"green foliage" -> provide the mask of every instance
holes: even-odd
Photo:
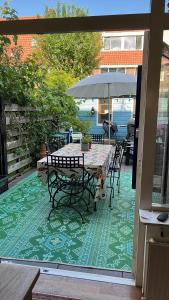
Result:
[[[47,73],[45,78],[44,83],[38,90],[37,104],[45,110],[47,114],[53,117],[53,119],[58,126],[58,128],[70,128],[71,125],[75,131],[86,132],[92,124],[87,121],[80,121],[77,115],[79,108],[73,98],[66,95],[65,91],[68,87],[76,82],[76,79],[69,74],[63,71],[52,70]]]
[[[70,4],[66,4],[60,1],[57,1],[56,8],[49,8],[46,4],[44,15],[47,18],[56,18],[69,17],[75,17],[77,16],[82,17],[87,15],[88,13],[88,11],[84,9],[74,5],[75,4],[68,5]]]
[[[55,34],[49,35],[45,35],[39,38],[38,39],[38,47],[37,51],[36,56],[39,60],[44,62],[48,70],[53,69],[58,70],[62,70],[66,72],[71,74],[74,78],[82,78],[90,74],[98,65],[98,55],[100,50],[100,46],[99,42],[100,38],[98,33],[69,33],[67,34],[61,34],[57,35]]]
[[[98,55],[100,48],[100,34],[96,33],[72,33],[74,34],[45,35],[37,37],[38,45],[37,49],[32,57],[24,61],[21,59],[23,49],[17,45],[17,37],[15,36],[10,40],[7,36],[0,36],[0,97],[7,102],[15,103],[24,106],[33,106],[39,109],[34,112],[29,112],[26,116],[30,121],[22,125],[15,119],[15,126],[19,131],[24,143],[23,149],[17,151],[30,150],[35,162],[39,157],[39,149],[40,145],[52,131],[52,124],[48,117],[54,121],[58,129],[62,128],[66,129],[72,126],[74,131],[79,131],[87,133],[91,125],[91,121],[80,121],[77,115],[79,109],[73,98],[66,95],[65,90],[81,78],[91,73],[98,63]],[[87,11],[73,5],[65,5],[58,2],[56,9],[50,9],[46,6],[45,17],[87,16]],[[0,6],[1,17],[8,18],[17,18],[15,10],[11,9],[7,0],[1,8]],[[8,48],[13,40],[14,46],[12,49],[12,56],[8,56]],[[24,135],[24,131],[28,131],[28,138]]]
[[[39,61],[45,65],[47,70],[55,69],[59,71],[62,70],[67,73],[71,74],[74,77],[80,79],[88,75],[98,66],[99,60],[99,54],[101,46],[101,38],[100,33],[89,32],[87,33],[76,33],[58,34],[54,34],[44,35],[40,37],[34,37],[37,41],[38,46],[34,54]],[[76,7],[73,5],[67,5],[58,1],[57,4],[56,9],[46,7],[44,16],[48,18],[55,17],[67,17],[78,16],[82,17],[87,15],[87,11],[82,8]]]
[[[35,36],[37,43],[37,47],[34,51],[33,55],[45,74],[44,85],[39,89],[38,100],[38,104],[45,108],[48,113],[53,116],[54,119],[59,128],[68,128],[72,126],[74,130],[86,133],[91,125],[91,122],[87,121],[80,121],[77,115],[79,109],[73,98],[65,95],[65,90],[80,79],[90,74],[98,65],[99,54],[101,46],[101,42],[100,33],[90,33],[52,34],[40,36]],[[48,18],[63,17],[87,16],[87,11],[82,8],[57,1],[56,8],[50,8],[46,5],[44,16]]]
[[[17,14],[16,10],[12,9],[9,5],[10,1],[5,1],[3,5],[1,6],[0,7],[0,18],[9,19],[17,19]],[[10,39],[8,36],[4,35],[0,35],[0,59],[1,61],[1,56],[5,54],[3,53],[6,52],[8,46],[10,45],[12,40],[16,46],[17,42],[17,36],[15,35]]]
[[[17,13],[15,9],[14,9],[9,6],[10,2],[9,0],[6,0],[2,6],[0,6],[0,18],[11,19],[15,19],[19,18],[17,17]]]
[[[84,144],[88,144],[92,142],[92,140],[91,136],[87,135],[84,135],[81,140],[81,143]]]
[[[86,134],[88,133],[90,128],[92,124],[92,122],[88,120],[84,120],[82,121],[77,117],[72,119],[72,123],[70,123],[72,126],[74,131],[78,131],[84,133],[82,134]]]
[[[1,61],[0,68],[0,97],[6,101],[13,103],[16,103],[20,105],[34,105],[36,101],[35,102],[35,97],[37,93],[37,89],[42,83],[42,79],[38,72],[38,67],[33,60],[30,60],[22,62],[20,61],[20,57],[23,50],[19,47],[15,47],[12,57],[4,56]]]
[[[69,86],[74,84],[74,83],[78,80],[70,75],[72,74],[67,73],[62,70],[60,70],[52,69],[51,71],[46,74],[45,78],[44,82],[45,80],[46,85],[50,88],[54,88],[61,89],[64,93]]]
[[[21,62],[22,48],[23,47],[17,46],[17,36],[9,37],[4,35],[0,35],[0,97],[6,101],[16,103],[21,105],[25,105],[33,103],[34,94],[33,90],[37,84],[38,80],[37,73],[37,67],[33,61],[29,61]],[[7,19],[16,19],[17,17],[15,10],[9,7],[9,1],[5,1],[4,5],[0,7],[0,17]],[[8,49],[13,40],[14,46],[11,50],[11,56],[9,56]]]
[[[35,110],[34,112],[27,112],[26,114],[27,120],[30,120],[24,124],[23,123],[23,128],[27,133],[26,139],[25,142],[27,145],[27,147],[30,151],[32,159],[33,157],[33,161],[35,164],[39,158],[40,160],[40,148],[41,144],[43,144],[47,141],[47,137],[51,134],[52,130],[52,124],[51,120],[44,111],[40,111]]]

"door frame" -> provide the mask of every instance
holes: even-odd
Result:
[[[136,285],[142,286],[142,276],[144,236],[144,230],[139,221],[139,208],[151,209],[151,200],[155,151],[155,140],[158,102],[160,77],[163,31],[169,29],[169,14],[165,13],[164,9],[165,5],[165,0],[151,0],[151,13],[145,14],[117,15],[88,17],[80,17],[57,19],[35,19],[19,20],[1,21],[0,34],[30,34],[59,33],[97,31],[114,31],[137,30],[146,30],[144,46],[141,93],[141,102],[140,117],[139,132],[138,149],[136,195],[135,225],[134,248],[134,272],[136,280]]]

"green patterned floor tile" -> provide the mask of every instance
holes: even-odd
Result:
[[[74,210],[66,209],[61,209],[55,213],[49,222],[47,218],[51,205],[48,194],[47,187],[41,183],[37,177],[36,171],[34,173],[21,181],[4,193],[0,195],[0,256],[30,259],[67,263],[72,264],[124,270],[130,271],[132,260],[132,250],[134,215],[134,207],[135,193],[131,188],[131,176],[130,172],[125,172],[121,174],[121,191],[119,195],[115,190],[115,197],[113,201],[113,210],[108,209],[108,201],[99,202],[97,212],[89,213],[85,215],[85,224],[81,224],[81,220]]]

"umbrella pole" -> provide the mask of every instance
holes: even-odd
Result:
[[[110,114],[110,89],[109,91],[110,87],[108,83],[108,104],[109,118],[109,146],[110,144],[110,125],[111,121]]]

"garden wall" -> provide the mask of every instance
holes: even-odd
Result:
[[[37,110],[33,108],[27,107],[21,107],[17,105],[14,104],[10,105],[5,105],[6,128],[7,140],[7,152],[8,172],[9,180],[11,180],[22,173],[32,168],[32,164],[33,160],[31,154],[31,143],[33,143],[36,141],[31,140],[31,137],[26,128],[28,123],[31,122],[30,118],[28,117],[30,112],[36,112]]]
[[[26,147],[28,146],[24,144],[25,138],[23,140],[23,135],[24,135],[28,134],[22,130],[22,124],[27,122],[29,121],[25,118],[25,114],[29,109],[29,111],[33,109],[31,108],[20,107],[17,105],[12,104],[14,105],[5,105],[6,126],[7,140],[7,154],[8,170],[8,174],[11,179],[22,172],[29,169],[31,165],[32,161],[31,155],[30,154],[30,150]]]

